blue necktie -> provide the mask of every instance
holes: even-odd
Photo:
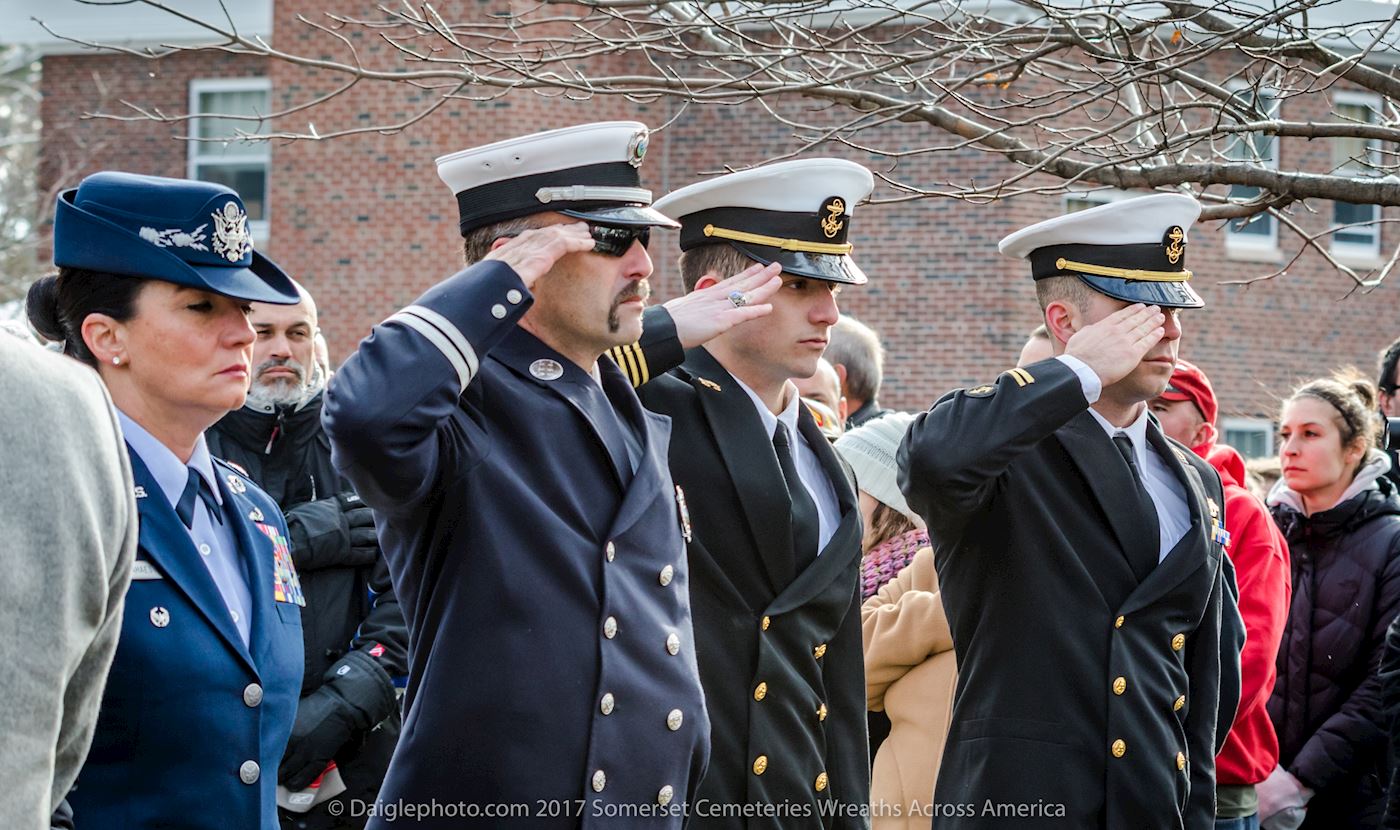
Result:
[[[206,480],[194,468],[187,468],[189,475],[188,481],[179,501],[175,507],[178,516],[187,528],[192,529],[196,495],[204,501],[215,521],[222,525],[222,515],[218,504]]]

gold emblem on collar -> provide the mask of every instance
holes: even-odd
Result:
[[[716,392],[721,391],[720,385],[708,379],[701,377],[703,378],[697,378],[700,384]]]

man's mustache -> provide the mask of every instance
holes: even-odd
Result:
[[[261,378],[265,371],[274,368],[285,368],[294,372],[298,383],[303,382],[305,378],[305,369],[301,363],[291,358],[273,358],[260,363],[254,372],[254,378]]]
[[[644,301],[649,298],[651,292],[649,282],[645,279],[633,281],[627,286],[616,296],[612,305],[615,308],[625,302],[632,299],[639,298]]]

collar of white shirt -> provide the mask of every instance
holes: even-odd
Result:
[[[126,441],[145,464],[172,506],[177,505],[188,482],[187,467],[193,468],[205,479],[217,502],[222,506],[222,497],[204,435],[200,434],[188,464],[182,463],[172,451],[126,414],[118,410],[118,416],[123,436]]]
[[[1146,437],[1148,418],[1148,408],[1144,406],[1138,418],[1132,423],[1125,427],[1119,427],[1112,424],[1093,408],[1088,409],[1090,413],[1105,431],[1111,439],[1120,432],[1125,433],[1131,439],[1139,470],[1147,470],[1147,441]]]
[[[735,381],[748,395],[756,408],[767,433],[771,439],[775,433],[777,422],[782,421],[787,428],[790,443],[799,439],[797,428],[800,399],[795,386],[789,380],[784,387],[784,393],[788,398],[788,403],[782,412],[775,415],[756,393],[735,376]]]

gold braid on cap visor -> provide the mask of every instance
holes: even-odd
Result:
[[[836,256],[847,255],[854,249],[851,243],[822,243],[796,239],[775,237],[721,228],[711,225],[705,225],[704,236],[777,248],[784,250]]]
[[[1191,270],[1171,271],[1157,271],[1119,268],[1072,261],[1061,258],[1056,260],[1056,268],[1060,270],[1076,271],[1087,274],[1117,278],[1127,280],[1165,282],[1183,282],[1191,280],[1192,274]]]

